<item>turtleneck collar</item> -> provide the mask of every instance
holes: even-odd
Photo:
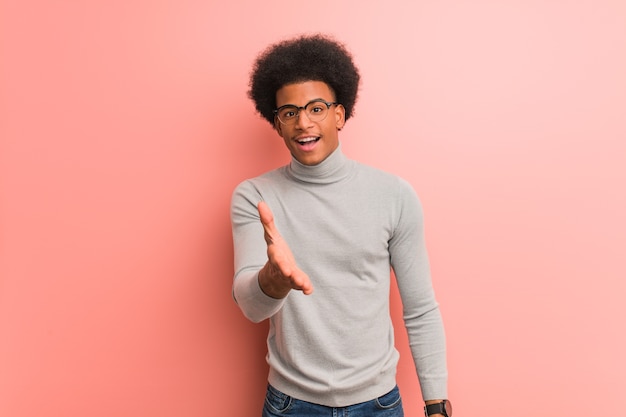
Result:
[[[310,166],[301,163],[292,157],[291,163],[287,167],[288,174],[298,180],[303,182],[319,184],[329,184],[337,182],[345,178],[350,174],[352,167],[352,161],[347,158],[343,153],[341,149],[341,143],[324,161],[316,165]]]

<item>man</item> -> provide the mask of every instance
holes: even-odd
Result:
[[[335,415],[397,417],[403,415],[401,399],[395,378],[398,359],[389,307],[390,267],[394,270],[403,303],[404,318],[428,416],[451,415],[450,404],[447,400],[447,374],[443,325],[432,287],[423,233],[422,210],[416,194],[408,183],[395,176],[350,160],[342,153],[338,133],[353,113],[360,77],[350,54],[343,45],[327,37],[316,35],[299,37],[272,45],[257,58],[251,75],[249,95],[261,116],[267,120],[282,138],[292,157],[290,164],[241,183],[233,193],[231,211],[235,256],[234,297],[246,317],[256,323],[269,318],[268,352],[269,382],[262,416],[330,416]]]

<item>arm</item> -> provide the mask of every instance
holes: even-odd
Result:
[[[404,183],[401,195],[401,213],[389,245],[392,265],[397,281],[403,305],[404,320],[409,338],[410,347],[418,375],[424,400],[429,404],[447,398],[447,372],[445,335],[441,316],[432,285],[423,229],[423,214],[421,205],[415,193],[408,183]]]
[[[276,274],[274,266],[285,263],[279,259],[293,259],[284,256],[284,250],[288,248],[280,236],[274,224],[272,214],[266,204],[261,205],[268,209],[261,209],[266,220],[263,225],[257,202],[263,199],[258,187],[249,181],[245,181],[238,186],[234,192],[231,203],[231,216],[234,250],[234,261],[235,271],[233,283],[233,297],[246,317],[253,322],[260,322],[272,316],[281,309],[287,294],[280,285],[272,287]],[[279,261],[273,263],[269,261],[270,250],[272,258],[278,257]]]

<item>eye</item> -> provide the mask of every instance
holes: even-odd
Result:
[[[296,113],[296,109],[292,108],[284,108],[280,113],[280,117],[284,119],[289,119],[295,117]]]
[[[322,104],[316,103],[312,106],[311,107],[310,112],[313,113],[320,113],[324,111],[325,110],[325,106]]]

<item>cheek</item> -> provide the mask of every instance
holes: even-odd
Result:
[[[284,126],[278,123],[275,124],[275,129],[278,134],[281,138],[284,138],[286,133]]]

